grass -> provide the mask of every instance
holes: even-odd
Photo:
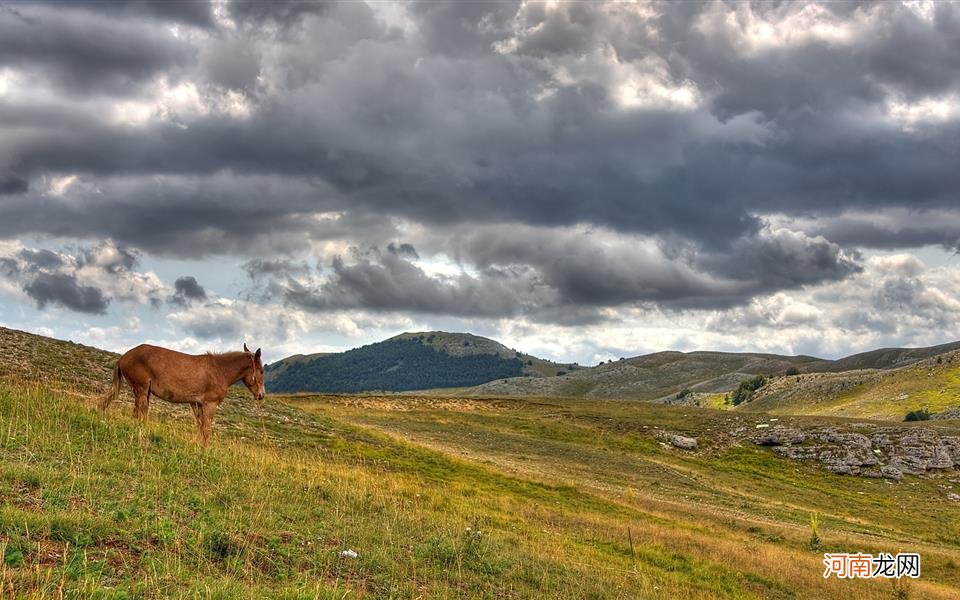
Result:
[[[960,406],[960,354],[952,353],[927,359],[917,364],[893,370],[809,375],[781,378],[757,399],[739,408],[749,411],[762,411],[774,414],[801,414],[902,421],[908,412],[925,409],[933,413]]]
[[[154,410],[146,425],[131,419],[128,400],[106,414],[93,410],[93,397],[110,379],[97,366],[64,382],[57,358],[90,351],[37,339],[32,358],[0,381],[0,597],[25,598],[678,598],[893,598],[895,590],[885,582],[823,580],[821,551],[922,552],[924,578],[909,583],[908,598],[952,598],[960,587],[960,510],[944,498],[945,479],[907,478],[899,484],[827,474],[812,465],[782,460],[766,449],[733,443],[725,433],[733,426],[749,426],[760,417],[725,411],[607,401],[444,398],[421,396],[299,396],[271,398],[260,409],[243,393],[233,393],[222,410],[210,448],[204,450],[193,441],[192,417],[177,409]],[[650,433],[662,428],[698,437],[702,449],[691,453],[662,445]],[[810,549],[812,514],[818,515],[819,549]]]

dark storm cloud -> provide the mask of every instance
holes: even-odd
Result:
[[[71,0],[67,3],[63,0],[21,0],[18,5],[45,5],[60,11],[75,10],[99,13],[111,17],[151,18],[207,28],[214,25],[211,2],[204,0]]]
[[[322,13],[331,2],[327,0],[272,0],[268,2],[260,0],[230,0],[228,7],[229,14],[236,21],[256,26],[260,25],[266,21],[271,21],[280,25],[289,26],[295,23],[305,15]]]
[[[739,281],[755,282],[756,287],[749,295],[832,281],[839,281],[862,271],[859,253],[846,253],[836,244],[821,238],[811,238],[803,234],[783,229],[765,231],[763,235],[742,239],[735,242],[731,253],[698,253],[694,259],[695,264],[705,272]]]
[[[202,179],[174,177],[162,179],[118,178],[108,180],[95,187],[78,183],[69,198],[39,192],[6,197],[3,202],[4,219],[0,219],[0,237],[14,237],[30,231],[42,231],[63,237],[105,237],[155,253],[194,258],[210,254],[233,253],[256,256],[265,252],[284,253],[303,249],[310,239],[349,239],[358,241],[393,237],[393,225],[383,216],[356,211],[319,218],[313,212],[336,207],[336,203],[327,199],[332,193],[327,186],[301,181],[291,182],[272,177],[216,176]]]
[[[48,75],[51,82],[58,87],[74,92],[99,95],[132,93],[146,80],[192,61],[194,51],[186,41],[177,39],[167,28],[148,23],[116,20],[95,13],[65,10],[61,2],[49,8],[32,4],[13,4],[0,6],[0,65],[21,68],[33,73],[38,70]]]
[[[465,273],[455,277],[440,277],[432,276],[396,252],[383,252],[373,249],[366,252],[355,251],[349,261],[339,256],[334,258],[329,278],[313,286],[291,278],[277,283],[277,288],[286,302],[304,309],[319,311],[360,308],[377,311],[402,311],[463,316],[497,317],[518,314],[529,299],[523,297],[521,287],[525,283],[523,275],[506,278],[484,275],[476,278]]]
[[[42,309],[52,306],[59,306],[82,313],[103,314],[113,300],[157,306],[163,286],[153,275],[134,271],[139,262],[134,251],[104,241],[96,245],[71,249],[70,253],[23,247],[0,254],[0,274],[18,287]]]
[[[279,276],[302,275],[308,273],[310,270],[309,266],[304,263],[297,263],[288,259],[261,259],[257,258],[244,263],[240,266],[248,275],[250,279],[255,281],[267,277]]]
[[[398,244],[394,243],[390,243],[386,246],[388,252],[403,257],[418,259],[421,258],[413,245],[408,243],[402,243]]]
[[[28,184],[27,180],[15,175],[10,174],[6,175],[0,174],[0,195],[19,194],[26,192],[28,189]]]
[[[19,252],[19,256],[25,263],[25,269],[31,272],[40,269],[53,269],[61,266],[65,263],[63,257],[56,253],[46,249],[33,249],[25,248]]]
[[[175,290],[173,295],[169,298],[169,302],[184,307],[188,306],[195,301],[207,300],[207,295],[206,291],[193,276],[184,276],[176,279],[174,285]]]
[[[539,281],[555,290],[562,304],[611,307],[641,302],[655,302],[680,308],[720,308],[742,303],[759,294],[843,279],[861,271],[858,254],[845,252],[836,244],[787,230],[765,228],[756,235],[740,239],[728,248],[709,250],[687,241],[674,240],[657,244],[629,237],[619,237],[603,231],[570,231],[502,226],[456,232],[447,239],[434,241],[451,254],[482,269],[528,264],[537,270]]]
[[[828,57],[841,51],[817,44],[777,51],[798,61],[775,68],[781,83],[737,81],[740,71],[757,72],[767,54],[750,60],[728,55],[730,73],[716,89],[743,93],[735,103],[718,96],[713,105],[718,114],[657,109],[617,110],[603,81],[563,87],[522,61],[546,53],[541,43],[528,55],[470,51],[473,76],[467,80],[444,53],[426,57],[380,30],[381,39],[351,46],[341,65],[313,66],[317,84],[301,87],[258,107],[251,118],[239,121],[218,116],[199,117],[188,123],[159,123],[135,131],[94,122],[83,128],[27,134],[12,139],[18,151],[15,166],[25,172],[80,170],[108,177],[132,172],[206,175],[223,169],[324,180],[339,193],[327,203],[393,213],[418,221],[445,224],[476,220],[560,224],[586,222],[648,233],[671,231],[707,242],[727,242],[757,229],[751,212],[793,211],[799,203],[829,211],[840,205],[944,205],[960,180],[949,141],[959,133],[955,124],[914,134],[885,124],[850,120],[844,110],[863,108],[864,96],[837,89],[843,80],[873,81],[862,63],[849,65],[830,82],[803,80],[807,73],[842,67]],[[689,69],[719,54],[692,35],[678,42],[690,50]],[[604,33],[610,26],[583,5],[571,6],[582,30]],[[468,9],[441,6],[423,9],[424,24],[448,22],[445,13]],[[687,72],[709,93],[720,67],[703,66],[703,73]],[[595,42],[568,40],[569,49],[556,41],[546,45],[557,54],[581,52]],[[790,85],[817,94],[836,93],[835,101],[805,97],[794,106]],[[229,85],[248,86],[254,71],[224,76]],[[552,96],[536,101],[534,93],[547,82],[555,88]],[[412,139],[419,145],[416,162],[401,147]],[[822,55],[809,60],[795,57],[811,47]],[[488,4],[470,3],[469,11],[491,13]],[[370,23],[350,23],[370,36]],[[288,64],[273,65],[274,76],[282,75]],[[764,99],[773,90],[783,90],[783,98]],[[436,123],[436,115],[449,115],[450,125]],[[810,104],[825,107],[825,113],[809,113]],[[686,15],[688,28],[702,14]],[[486,37],[497,27],[483,26]],[[927,26],[931,35],[947,35]],[[935,25],[949,29],[953,20]]]
[[[425,239],[428,247],[458,258],[476,271],[451,275],[430,273],[417,263],[420,254],[409,244],[388,243],[385,251],[353,249],[349,255],[335,257],[329,270],[323,270],[314,278],[308,269],[287,270],[285,264],[249,265],[256,277],[268,279],[267,292],[301,308],[318,311],[358,308],[379,311],[490,317],[527,316],[535,320],[571,325],[604,320],[602,308],[658,304],[678,309],[721,309],[746,303],[759,294],[842,280],[862,271],[859,255],[846,253],[838,245],[789,230],[765,228],[758,236],[742,240],[726,251],[708,252],[689,243],[671,245],[613,234],[608,231],[567,231],[514,226],[494,226]]]
[[[101,314],[105,313],[109,303],[102,290],[92,286],[80,285],[75,276],[59,273],[40,273],[22,288],[30,297],[36,301],[39,308],[44,308],[49,304],[57,304],[78,312],[94,314]]]
[[[0,173],[17,173],[14,185],[0,177],[4,215],[0,235],[49,234],[81,238],[109,237],[154,253],[181,256],[234,252],[247,258],[251,278],[276,281],[294,304],[323,310],[347,307],[491,316],[598,309],[647,302],[676,308],[730,306],[760,294],[843,279],[859,272],[858,256],[846,247],[869,236],[848,220],[823,228],[826,219],[854,212],[909,211],[956,213],[960,124],[955,113],[931,117],[910,103],[951,101],[960,90],[960,8],[938,2],[928,17],[896,4],[676,3],[655,4],[426,2],[400,5],[392,22],[381,4],[232,2],[208,22],[209,6],[170,8],[178,13],[159,15],[153,3],[128,3],[119,17],[89,8],[57,11],[30,4],[9,6],[0,16],[0,60],[22,75],[37,68],[50,83],[41,100],[14,98],[0,106]],[[385,251],[334,263],[325,282],[306,282],[264,253],[292,253],[332,240]],[[488,239],[489,249],[469,235],[454,243],[390,245],[398,219],[430,232],[524,228],[525,240]],[[588,244],[569,230],[590,225],[653,244],[637,252]],[[457,254],[473,274],[441,279],[414,264],[418,257],[449,251]],[[911,228],[889,246],[950,242],[943,227]],[[770,218],[809,216],[817,223],[789,231],[769,227]],[[77,174],[80,180],[59,196],[44,189],[51,175]],[[145,90],[159,78],[191,84],[154,99]],[[97,98],[81,102],[57,97],[64,90]],[[171,21],[199,25],[175,35]],[[130,112],[149,115],[132,124],[123,119]],[[763,20],[772,36],[754,36]],[[237,25],[216,26],[221,17]]]
[[[833,215],[828,220],[803,217],[785,220],[785,226],[801,230],[813,235],[819,235],[843,245],[885,249],[938,245],[948,250],[960,251],[960,213],[955,211],[937,210],[916,211],[890,210],[885,212],[849,212]]]

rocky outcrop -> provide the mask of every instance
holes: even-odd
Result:
[[[779,427],[767,431],[754,439],[756,444],[766,446],[786,446],[803,443],[807,437],[805,433],[797,429],[783,427]]]
[[[686,450],[696,450],[698,447],[698,441],[694,438],[683,436],[675,433],[663,431],[659,431],[654,434],[658,439],[675,447]]]
[[[939,413],[932,414],[929,419],[936,420],[945,420],[960,419],[960,407],[950,407]]]
[[[789,427],[777,426],[755,434],[751,438],[754,444],[771,447],[774,452],[787,458],[802,460],[816,460],[833,473],[900,480],[905,474],[917,475],[951,469],[960,468],[960,437],[941,435],[934,430],[923,428],[900,428],[863,425],[869,434],[842,430],[833,426],[804,431]]]

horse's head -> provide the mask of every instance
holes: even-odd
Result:
[[[263,399],[265,394],[264,379],[264,372],[261,360],[261,349],[259,348],[252,354],[244,343],[244,352],[250,356],[253,366],[242,379],[246,386],[259,402]]]

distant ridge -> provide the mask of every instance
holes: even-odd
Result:
[[[915,348],[885,348],[856,354],[833,361],[829,361],[829,365],[819,370],[825,372],[836,372],[860,369],[881,369],[894,368],[911,364],[930,357],[952,351],[960,348],[960,341],[935,346]]]
[[[340,353],[295,355],[268,366],[266,376],[267,390],[275,392],[329,392],[404,391],[457,388],[456,393],[463,395],[574,397],[671,401],[674,396],[687,390],[704,394],[716,394],[731,391],[744,379],[758,374],[775,376],[790,373],[825,373],[869,369],[893,369],[960,348],[960,342],[922,348],[886,348],[860,353],[836,360],[827,360],[810,356],[785,356],[767,353],[693,352],[664,351],[585,367],[574,364],[560,364],[514,350],[492,339],[467,333],[428,331],[403,333],[378,343]]]

